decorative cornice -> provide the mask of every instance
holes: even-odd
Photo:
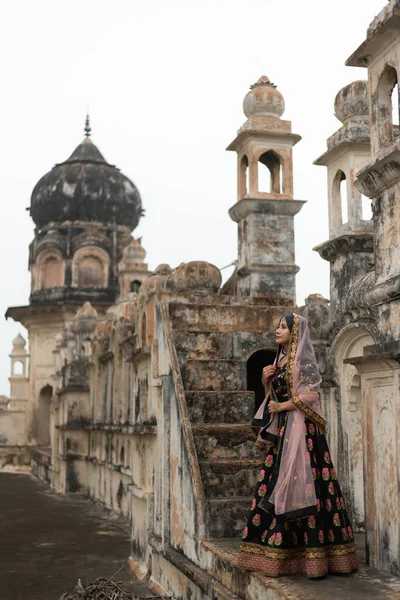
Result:
[[[351,253],[362,252],[373,254],[374,248],[374,237],[372,232],[352,232],[327,241],[313,248],[314,251],[318,252],[323,259],[331,262],[335,260],[340,256]]]
[[[240,200],[228,210],[232,221],[239,222],[251,214],[267,214],[293,216],[299,212],[306,201],[287,199],[280,199],[275,197],[267,198],[261,198],[253,197],[249,194]]]

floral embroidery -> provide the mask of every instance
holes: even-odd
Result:
[[[252,502],[251,510],[254,510],[256,508],[257,502],[255,497]]]
[[[330,464],[331,462],[329,452],[326,451],[324,454],[324,459],[325,463]]]
[[[272,466],[273,462],[273,456],[270,454],[266,457],[265,462],[265,466],[268,467],[268,468]]]
[[[280,532],[279,531],[276,535],[275,540],[275,544],[276,546],[280,546],[282,543],[282,533]]]
[[[339,514],[337,513],[335,513],[333,518],[333,522],[335,526],[339,526],[339,528],[341,524],[340,521]]]
[[[310,423],[309,426],[309,433],[312,435],[316,434],[315,433],[315,427],[313,423]]]
[[[332,509],[332,504],[330,499],[327,499],[326,502],[326,507],[329,513]]]
[[[318,535],[319,541],[322,545],[324,542],[324,534],[323,530],[320,530]]]
[[[311,452],[313,449],[313,442],[311,438],[308,438],[307,443],[308,450]]]
[[[341,510],[342,506],[341,508],[341,503],[339,498],[336,498],[336,504],[337,510]]]
[[[348,533],[346,527],[345,527],[343,528],[342,529],[342,533],[344,541],[348,541]]]
[[[271,523],[270,528],[271,530],[275,528],[276,524],[276,518],[274,518]]]
[[[261,538],[262,543],[265,543],[266,538],[267,534],[267,530],[265,530],[262,535]]]
[[[261,517],[260,514],[256,514],[253,518],[252,522],[254,526],[259,526],[261,521]]]
[[[285,522],[284,525],[285,530],[288,531],[289,531],[289,523],[287,522]]]
[[[335,493],[333,482],[330,482],[328,488],[329,493],[332,495],[336,494]]]
[[[263,481],[263,480],[265,476],[265,471],[263,468],[260,472],[258,481],[260,482]]]
[[[243,536],[242,536],[244,540],[248,535],[248,527],[245,527],[244,531],[243,532]]]
[[[325,468],[322,469],[322,477],[325,481],[329,480],[329,469],[325,467]]]
[[[316,501],[317,507],[317,512],[320,512],[321,508],[321,502],[318,498]]]
[[[292,532],[292,536],[294,545],[297,545],[298,544],[298,540],[297,536],[295,532]]]
[[[314,482],[316,479],[316,469],[314,468],[312,468],[312,473]]]
[[[342,509],[345,510],[345,502],[343,497],[341,497],[340,501]]]
[[[310,516],[308,520],[308,525],[311,529],[315,529],[316,523],[315,517],[314,516]]]
[[[331,468],[330,472],[331,476],[331,477],[333,480],[337,480],[337,477],[336,472],[334,468]]]
[[[267,487],[264,483],[263,485],[261,485],[258,491],[258,495],[261,497],[264,497],[266,493],[267,489]]]
[[[333,542],[335,539],[335,537],[332,529],[330,529],[328,533],[328,538],[330,542]]]
[[[273,546],[275,541],[275,536],[276,534],[275,533],[269,538],[268,543],[269,545]]]
[[[354,536],[351,526],[348,526],[347,531],[348,529],[348,534],[350,539],[353,540],[354,538]]]

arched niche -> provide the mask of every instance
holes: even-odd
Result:
[[[258,191],[261,192],[279,194],[284,193],[283,189],[283,176],[282,172],[283,168],[281,155],[272,150],[268,150],[260,155],[258,159]]]
[[[35,289],[46,289],[50,288],[61,287],[64,285],[65,269],[65,263],[60,253],[56,250],[45,250],[39,254],[36,263],[36,269],[37,277]]]
[[[138,294],[140,290],[141,284],[141,283],[139,280],[135,279],[129,283],[129,292],[137,293]]]
[[[339,226],[348,222],[348,200],[347,181],[346,174],[340,169],[338,169],[332,183],[333,216],[334,226]]]
[[[264,387],[261,381],[263,367],[273,364],[277,352],[267,349],[260,349],[251,354],[247,361],[247,390],[255,392],[255,413],[262,403],[265,397],[265,392]]]
[[[15,360],[12,365],[12,375],[25,375],[25,370],[24,363],[20,360]]]
[[[397,70],[392,66],[387,63],[380,77],[377,88],[377,95],[376,111],[379,141],[380,148],[390,145],[398,135],[398,126],[399,120],[398,83]],[[398,114],[393,115],[394,107]],[[397,125],[397,130],[395,133],[395,125]],[[395,100],[393,94],[397,95]]]
[[[88,246],[77,250],[73,257],[72,276],[72,286],[85,289],[92,288],[104,288],[108,287],[109,257],[105,251],[99,248]]]
[[[239,190],[239,198],[243,198],[249,191],[249,162],[248,158],[246,154],[245,154],[239,158],[239,172],[238,176]]]
[[[337,468],[345,497],[356,530],[360,531],[364,530],[365,522],[364,497],[364,461],[362,423],[362,400],[361,377],[356,367],[345,360],[362,356],[364,348],[375,343],[370,333],[362,327],[357,325],[350,325],[340,332],[332,346],[332,356],[334,360],[338,387],[337,391],[339,424],[338,431],[338,438],[335,442],[339,448]]]
[[[53,389],[50,385],[46,385],[41,390],[39,394],[38,403],[37,421],[38,423],[38,444],[41,446],[49,446],[51,441],[50,430],[50,415],[51,401],[53,394]]]

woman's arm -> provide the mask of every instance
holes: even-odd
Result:
[[[270,400],[268,407],[269,412],[272,413],[278,413],[284,411],[291,411],[296,410],[296,406],[294,404],[291,400],[284,402],[280,403],[273,400]]]

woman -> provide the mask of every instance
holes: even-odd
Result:
[[[266,449],[267,455],[256,487],[255,494],[240,550],[239,565],[243,569],[260,571],[265,575],[274,577],[304,572],[309,578],[323,577],[329,573],[343,574],[358,570],[358,560],[352,531],[325,437],[326,422],[321,413],[318,392],[321,380],[309,333],[307,319],[293,313],[280,320],[276,335],[278,351],[275,363],[263,369],[263,381],[266,391],[266,398],[256,415],[252,425],[258,426],[257,445]]]

